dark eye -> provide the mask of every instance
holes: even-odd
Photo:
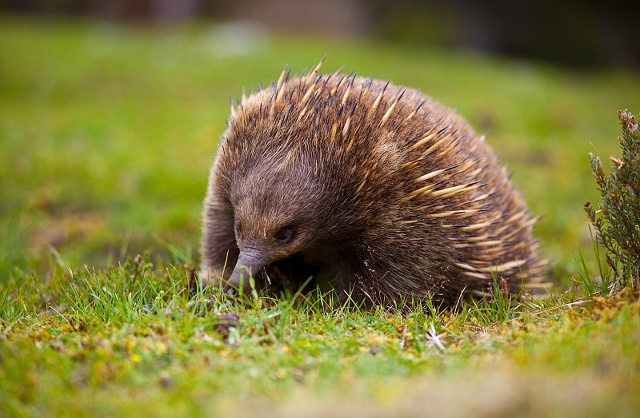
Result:
[[[288,227],[285,227],[278,230],[275,235],[275,239],[277,243],[281,244],[285,244],[291,241],[294,235],[294,232],[292,228]]]

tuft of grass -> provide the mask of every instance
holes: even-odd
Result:
[[[592,249],[595,257],[598,274],[594,275],[588,267],[583,254],[580,248],[576,248],[576,252],[575,259],[578,266],[578,273],[579,277],[577,281],[583,288],[587,295],[602,295],[611,293],[616,290],[612,282],[612,270],[602,263],[602,259],[600,255],[600,247],[596,239],[593,235],[590,227],[589,229],[592,245]]]
[[[639,292],[630,290],[605,297],[587,298],[578,293],[555,294],[545,299],[514,299],[497,301],[504,293],[497,282],[493,298],[473,303],[462,302],[456,310],[443,310],[423,305],[401,312],[377,307],[367,310],[333,304],[329,295],[297,295],[288,299],[264,298],[254,305],[234,302],[211,290],[190,291],[190,266],[172,265],[140,255],[108,269],[70,269],[62,259],[47,282],[22,274],[15,275],[16,285],[4,290],[0,317],[0,411],[5,416],[128,415],[249,416],[258,413],[285,416],[314,415],[377,416],[375,410],[402,416],[420,415],[426,406],[450,417],[473,415],[482,404],[490,416],[569,414],[578,406],[585,416],[600,416],[600,411],[631,417],[640,405],[635,393],[640,386],[637,345],[640,313]]]

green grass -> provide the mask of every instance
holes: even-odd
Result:
[[[577,73],[532,63],[501,60],[473,54],[375,43],[364,40],[294,38],[265,35],[237,39],[231,51],[228,35],[205,23],[175,28],[126,27],[97,22],[22,20],[0,18],[0,415],[5,416],[329,416],[576,416],[635,416],[640,406],[640,306],[637,293],[629,290],[609,297],[595,276],[604,267],[594,259],[582,202],[598,201],[587,154],[618,155],[616,110],[640,111],[640,75],[615,71]],[[208,292],[189,298],[188,281],[197,256],[201,206],[209,168],[229,110],[228,98],[241,96],[241,88],[275,79],[286,63],[296,74],[312,67],[327,53],[326,72],[339,67],[418,88],[459,112],[479,131],[489,130],[487,141],[501,154],[535,214],[545,216],[536,229],[560,285],[545,299],[504,300],[497,291],[495,300],[466,304],[454,312],[418,307],[402,314],[383,310],[333,309],[317,298],[265,300],[247,306],[232,303]],[[239,316],[231,329],[220,324],[225,313]],[[146,250],[151,256],[133,258]]]

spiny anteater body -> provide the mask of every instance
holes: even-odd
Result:
[[[269,269],[281,267],[323,272],[342,297],[388,305],[417,298],[429,297],[447,304],[455,303],[463,294],[487,294],[496,279],[512,292],[519,291],[522,284],[538,282],[542,277],[543,263],[536,252],[537,242],[531,237],[534,220],[492,151],[459,116],[417,91],[370,79],[337,73],[319,74],[320,64],[307,75],[292,79],[284,71],[277,83],[246,98],[233,110],[210,174],[205,206],[202,248],[202,276],[205,281],[223,284],[228,293],[250,292],[249,272],[253,274],[258,289],[270,282]]]

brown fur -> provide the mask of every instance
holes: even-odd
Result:
[[[247,273],[240,264],[262,279],[256,286],[263,287],[270,278],[256,273],[295,260],[291,265],[311,267],[329,273],[333,286],[344,296],[389,305],[407,299],[428,297],[452,305],[463,294],[484,294],[490,290],[495,275],[512,293],[520,290],[521,284],[541,281],[543,263],[536,252],[537,243],[532,237],[533,218],[492,151],[458,115],[416,91],[375,80],[337,74],[318,74],[319,67],[304,76],[291,79],[283,73],[278,83],[243,100],[232,114],[212,168],[205,203],[202,248],[202,279],[248,292]]]

